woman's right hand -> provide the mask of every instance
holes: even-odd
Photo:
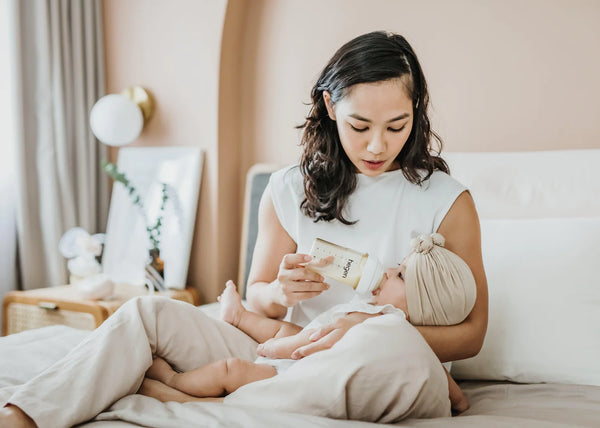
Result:
[[[329,285],[324,282],[323,276],[306,268],[307,262],[316,267],[324,267],[332,262],[332,258],[327,258],[311,262],[312,259],[310,255],[295,253],[297,254],[286,254],[281,262],[276,280],[271,284],[275,289],[275,298],[276,302],[285,307],[290,307],[301,301],[316,297],[329,288]]]

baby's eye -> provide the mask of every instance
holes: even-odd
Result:
[[[404,279],[403,276],[402,272],[398,272],[398,278],[399,278],[403,280]]]

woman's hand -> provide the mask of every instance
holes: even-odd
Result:
[[[299,359],[310,355],[316,352],[329,349],[345,335],[349,329],[361,323],[369,318],[380,315],[381,314],[368,314],[360,312],[352,312],[340,318],[333,323],[316,330],[310,337],[312,343],[298,348],[291,355],[292,359]]]
[[[259,231],[254,249],[251,268],[248,275],[246,296],[250,306],[253,311],[271,318],[280,319],[285,316],[289,307],[300,301],[316,296],[328,288],[320,275],[306,270],[305,266],[311,259],[305,254],[297,254],[298,247],[296,243],[288,234],[281,224],[275,210],[268,185],[260,202],[259,213]]]
[[[306,268],[307,263],[311,262],[311,266],[320,267],[324,267],[332,262],[332,258],[327,258],[317,261],[312,261],[311,256],[304,254],[288,254],[283,257],[276,280],[272,284],[276,291],[276,302],[285,307],[290,307],[301,301],[309,299],[317,296],[330,287],[324,282],[324,278],[320,275]]]

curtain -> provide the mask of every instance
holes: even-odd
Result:
[[[11,94],[13,86],[11,68],[11,46],[8,40],[10,22],[8,18],[8,10],[6,2],[0,0],[0,94],[7,94],[0,98],[0,152],[2,156],[3,163],[0,169],[0,193],[1,197],[0,208],[0,299],[3,299],[6,293],[16,288],[16,232],[15,213],[14,154],[13,117],[13,98]]]
[[[14,24],[12,35],[15,43],[16,91],[16,124],[17,158],[16,173],[18,184],[16,217],[17,223],[18,257],[21,288],[28,289],[68,283],[66,263],[58,251],[58,243],[63,233],[71,227],[80,226],[92,233],[104,231],[109,203],[108,180],[100,171],[100,160],[106,157],[106,148],[95,140],[89,126],[89,113],[95,101],[104,94],[104,58],[101,7],[101,0],[10,0],[10,10]]]

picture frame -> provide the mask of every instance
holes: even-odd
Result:
[[[204,153],[199,147],[126,147],[119,150],[117,168],[125,174],[142,198],[143,207],[147,221],[153,224],[159,214],[162,195],[162,183],[167,184],[169,197],[165,207],[159,247],[161,258],[164,262],[164,285],[168,288],[185,289],[198,202],[203,165]],[[149,260],[150,243],[144,217],[139,206],[135,206],[126,188],[121,183],[115,182],[113,187],[107,224],[102,264],[104,273],[114,282],[141,286],[145,285],[145,267]]]

